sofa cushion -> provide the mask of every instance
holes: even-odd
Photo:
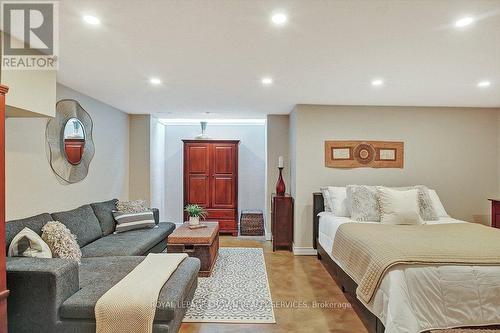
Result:
[[[159,223],[157,228],[149,229],[144,229],[128,231],[123,233],[113,234],[106,236],[87,245],[82,248],[82,253],[83,257],[95,257],[118,256],[125,256],[144,255],[157,244],[165,240],[170,233],[175,229],[175,224],[171,223]]]
[[[106,236],[114,232],[115,226],[115,221],[112,214],[113,210],[116,210],[116,205],[118,201],[117,198],[109,201],[96,203],[92,203],[91,206],[95,214],[99,221],[103,236]]]
[[[106,258],[83,258],[80,267],[80,290],[66,300],[62,305],[60,309],[60,314],[62,318],[71,319],[95,319],[94,307],[99,298],[137,266],[145,257],[108,257]],[[188,299],[188,295],[192,294],[192,289],[196,288],[197,280],[197,276],[200,266],[199,260],[195,258],[186,258],[178,267],[160,291],[158,299],[159,305],[155,314],[155,321],[169,321],[173,319],[177,311],[182,311],[182,309],[176,308],[176,305],[182,307]]]
[[[32,230],[39,235],[42,234],[41,230],[44,225],[48,222],[53,220],[50,214],[45,213],[31,217],[17,220],[7,221],[6,226],[6,243],[7,249],[13,239],[20,231],[26,227]]]
[[[53,220],[63,223],[77,238],[78,245],[82,247],[101,237],[102,237],[102,231],[98,220],[91,206],[89,205],[85,205],[70,211],[54,213],[52,215]]]

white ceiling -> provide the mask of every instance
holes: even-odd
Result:
[[[198,117],[209,111],[218,117],[261,116],[267,114],[286,114],[297,104],[452,106],[500,107],[500,0],[384,1],[367,1],[302,0],[298,1],[216,0],[147,0],[62,0],[60,4],[60,64],[57,81],[130,113],[166,113],[168,117]],[[286,11],[290,21],[279,29],[271,23],[270,16],[276,10]],[[458,30],[454,26],[454,21],[469,14],[477,19],[474,25]],[[102,21],[101,26],[90,26],[82,21],[82,14],[97,15]],[[383,77],[386,83],[382,88],[371,87],[370,80]],[[147,82],[152,75],[163,79],[162,86],[154,87]],[[489,79],[493,84],[487,89],[477,89],[477,81]],[[275,83],[265,88],[260,81],[263,76],[272,76]]]

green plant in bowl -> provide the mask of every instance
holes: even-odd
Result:
[[[198,205],[194,204],[190,204],[186,206],[184,210],[190,217],[189,223],[192,225],[198,225],[200,222],[200,218],[205,219],[208,215],[207,211],[202,207]]]

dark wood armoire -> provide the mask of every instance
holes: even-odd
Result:
[[[6,256],[5,249],[6,251],[5,236],[5,95],[9,88],[0,84],[0,333],[7,333],[7,298],[9,294],[6,283]]]
[[[208,215],[207,220],[215,220],[219,222],[219,229],[221,233],[230,233],[236,237],[238,233],[238,154],[239,140],[183,140],[184,144],[184,207],[188,204],[197,204],[207,209]],[[184,219],[187,220],[186,214]]]

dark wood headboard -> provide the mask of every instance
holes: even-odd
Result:
[[[314,192],[313,195],[313,248],[317,250],[317,246],[319,231],[319,218],[318,214],[324,211],[324,201],[323,196],[321,192]]]

